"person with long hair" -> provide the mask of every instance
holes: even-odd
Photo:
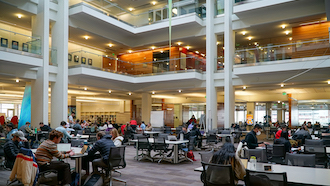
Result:
[[[234,174],[235,184],[239,183],[238,182],[238,180],[243,180],[244,177],[246,173],[245,168],[240,159],[236,154],[235,151],[236,151],[234,145],[230,143],[226,142],[223,146],[219,151],[215,152],[210,161],[210,163],[217,164],[221,164],[226,165],[231,164],[232,168],[233,172],[234,170]]]
[[[116,147],[121,146],[124,139],[123,137],[119,135],[118,130],[115,128],[113,128],[110,132],[111,136],[112,134],[112,139]]]

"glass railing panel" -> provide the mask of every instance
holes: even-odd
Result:
[[[253,2],[260,1],[262,0],[233,0],[234,2],[234,6],[237,5],[239,5]]]
[[[49,48],[49,65],[56,66],[57,66],[57,49],[53,48]]]
[[[78,66],[76,65],[83,66],[88,66],[98,68],[102,68],[102,62],[103,64],[102,58],[103,60],[103,56],[102,54],[98,54],[82,50],[77,50],[75,51],[69,51],[68,56],[68,65],[71,66]]]
[[[315,39],[308,41],[296,41],[292,43],[277,45],[268,44],[267,46],[256,46],[252,48],[236,50],[235,55],[235,64],[252,64],[264,62],[283,60],[290,59],[304,58],[320,56],[330,55],[329,39]]]
[[[41,41],[40,37],[36,37],[23,34],[4,29],[0,28],[0,46],[1,50],[4,50],[10,52],[18,53],[24,55],[28,55],[32,54],[41,55]]]

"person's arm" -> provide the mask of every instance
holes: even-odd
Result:
[[[57,148],[56,144],[52,144],[54,145],[49,146],[49,152],[55,157],[59,159],[63,159],[68,157],[71,155],[67,154],[64,154],[57,150]]]
[[[69,139],[71,139],[71,137],[67,131],[65,129],[63,133],[64,133],[64,137],[65,136]]]
[[[250,149],[254,149],[259,146],[258,143],[254,143],[254,138],[252,134],[248,134],[246,137],[246,139],[245,139],[247,143],[248,148]]]
[[[93,147],[91,147],[93,148],[88,151],[88,156],[93,156],[98,150],[99,152],[100,146],[98,140]]]

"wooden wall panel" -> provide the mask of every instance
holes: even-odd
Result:
[[[303,26],[295,27],[292,28],[292,35],[293,41],[301,40],[305,40],[320,39],[328,38],[329,37],[328,33],[328,29],[330,26],[330,22],[326,22],[324,23],[316,24]]]
[[[105,57],[103,57],[103,61],[102,64],[103,62],[102,68],[108,69],[112,71],[115,71],[115,66],[116,60]]]

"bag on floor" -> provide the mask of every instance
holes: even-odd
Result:
[[[195,161],[197,160],[194,158],[193,150],[192,152],[191,150],[187,153],[187,157],[192,160]]]
[[[104,175],[100,173],[93,173],[87,177],[83,186],[102,186],[103,184]]]

